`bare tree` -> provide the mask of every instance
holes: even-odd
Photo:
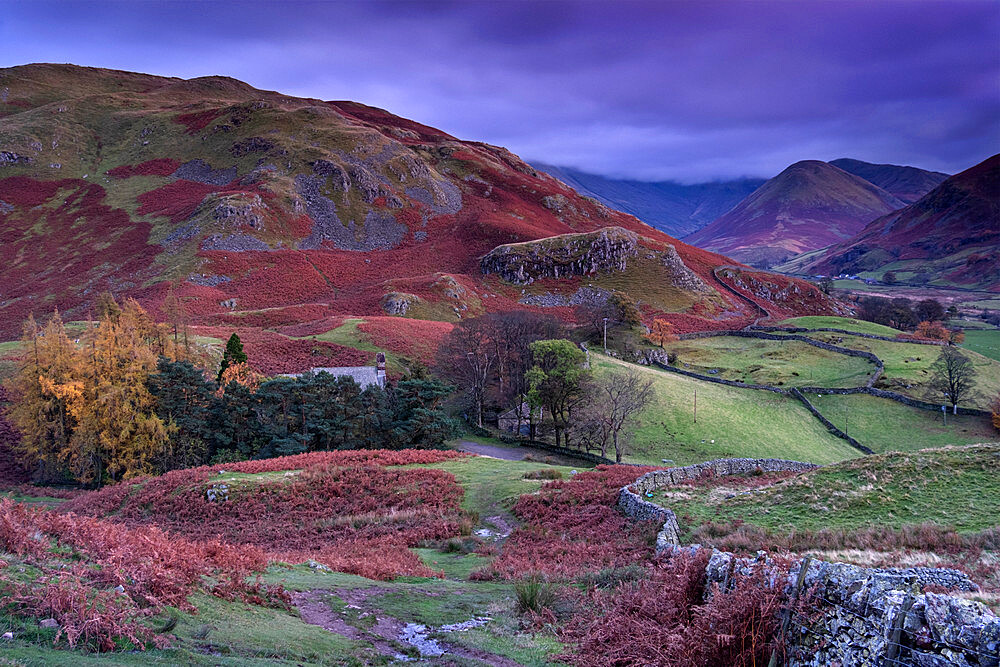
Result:
[[[614,448],[616,462],[620,464],[631,443],[634,425],[639,415],[653,399],[653,381],[649,379],[645,380],[635,371],[615,371],[595,383],[593,409],[599,426],[594,433],[605,437],[600,453],[605,456],[609,444]]]
[[[438,367],[445,376],[454,381],[469,393],[476,413],[476,423],[481,429],[483,425],[483,409],[488,385],[496,364],[496,351],[490,336],[492,332],[484,320],[478,318],[463,321],[456,325],[440,347],[438,353]]]
[[[931,364],[930,369],[932,376],[928,386],[929,393],[934,397],[940,397],[949,402],[953,407],[953,414],[957,414],[957,407],[959,402],[972,399],[975,395],[975,380],[977,373],[971,360],[955,347],[945,346],[937,359]]]

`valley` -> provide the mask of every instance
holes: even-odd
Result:
[[[0,665],[217,665],[665,666],[872,664],[995,667],[1000,626],[1000,334],[996,238],[998,157],[956,174],[845,158],[797,161],[770,180],[640,181],[523,159],[506,148],[456,136],[372,105],[282,94],[223,76],[183,78],[43,62],[0,70]]]

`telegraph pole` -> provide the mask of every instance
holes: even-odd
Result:
[[[603,340],[604,352],[607,356],[607,328],[608,318],[604,316],[603,321]]]

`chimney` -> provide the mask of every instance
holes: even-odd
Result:
[[[379,385],[384,387],[386,378],[386,359],[384,353],[379,352],[376,356],[377,376]]]

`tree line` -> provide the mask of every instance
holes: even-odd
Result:
[[[556,445],[598,452],[605,457],[611,450],[619,462],[631,445],[632,428],[642,410],[652,399],[652,380],[642,380],[634,371],[612,370],[596,374],[589,368],[587,357],[579,344],[569,339],[570,332],[554,318],[525,311],[494,313],[459,322],[439,349],[436,369],[460,387],[467,419],[481,428],[488,421],[493,421],[504,411],[513,410],[516,432],[528,425],[530,438],[541,437],[540,425],[550,429]],[[620,324],[621,306],[613,302],[607,314],[585,320],[591,326],[601,325],[599,330],[603,336],[604,317]],[[669,337],[664,327],[663,338]]]
[[[200,367],[184,332],[171,331],[171,324],[158,324],[131,298],[121,306],[109,295],[102,295],[97,305],[97,320],[72,340],[57,311],[42,328],[30,317],[23,329],[24,361],[9,385],[15,400],[8,409],[10,420],[21,434],[18,452],[39,481],[72,481],[90,486],[212,462],[267,457],[328,449],[434,447],[453,435],[457,425],[441,408],[452,387],[431,378],[413,378],[386,387],[371,386],[362,390],[352,378],[336,378],[326,373],[264,380],[249,367],[237,336],[230,339],[218,374]]]

